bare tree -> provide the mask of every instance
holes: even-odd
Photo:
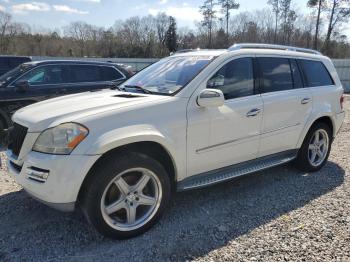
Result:
[[[274,43],[277,43],[277,36],[278,24],[280,12],[280,0],[268,0],[268,4],[272,6],[272,10],[275,15],[275,21],[274,38]]]
[[[348,0],[329,0],[327,4],[328,8],[327,10],[328,14],[328,27],[324,45],[323,48],[324,51],[329,52],[329,46],[331,37],[334,32],[338,26],[339,26],[343,23],[348,21],[350,14],[350,1]]]
[[[155,21],[157,32],[158,40],[161,45],[165,45],[166,34],[170,24],[170,21],[169,16],[168,16],[164,13],[160,13],[155,17]]]
[[[307,5],[308,7],[313,8],[317,8],[317,13],[316,24],[314,40],[313,45],[313,47],[316,51],[318,48],[318,39],[321,16],[321,13],[324,7],[325,1],[326,0],[308,0]]]
[[[8,46],[8,44],[5,38],[6,38],[6,34],[8,29],[10,25],[11,19],[11,15],[7,13],[0,11],[0,50],[2,53],[6,51]]]
[[[77,43],[79,47],[80,51],[80,55],[83,57],[86,52],[87,41],[92,39],[92,26],[86,23],[81,21],[76,21],[78,22],[73,22],[68,25],[68,26],[64,28],[65,35],[74,39]]]
[[[240,4],[234,0],[220,0],[217,2],[221,5],[222,11],[224,14],[226,22],[226,29],[227,41],[228,43],[229,35],[229,27],[230,11],[239,8]]]
[[[203,4],[200,8],[200,11],[203,16],[202,26],[206,28],[207,29],[208,41],[208,47],[210,48],[212,45],[212,33],[214,20],[216,17],[216,12],[214,9],[214,8],[216,4],[213,0],[205,0]]]
[[[280,17],[282,21],[282,28],[283,32],[282,37],[282,42],[283,44],[290,43],[290,40],[291,34],[293,30],[294,23],[297,17],[296,13],[295,11],[291,9],[291,6],[292,0],[280,0]]]

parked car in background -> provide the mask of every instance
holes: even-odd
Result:
[[[2,75],[7,72],[13,69],[19,65],[23,63],[32,61],[31,57],[25,56],[13,56],[1,55],[0,58],[0,75]]]
[[[119,65],[106,62],[65,61],[38,61],[25,63],[6,73],[0,77],[0,130],[5,129],[11,125],[11,115],[18,109],[27,105],[50,98],[74,93],[114,87],[130,77],[133,74]]]
[[[344,118],[342,85],[330,59],[313,50],[285,46],[258,44],[242,44],[233,46],[227,50],[207,50],[173,54],[146,68],[119,86],[117,90],[106,90],[53,99],[21,109],[13,116],[14,128],[10,130],[8,152],[8,167],[15,180],[31,195],[50,206],[70,212],[80,205],[90,223],[103,235],[114,238],[126,238],[142,234],[158,221],[169,203],[172,192],[199,188],[293,161],[298,168],[306,172],[315,172],[326,164],[333,140],[339,130]]]

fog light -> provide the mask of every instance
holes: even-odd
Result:
[[[47,182],[46,181],[49,175],[49,170],[47,170],[35,167],[27,167],[26,172],[27,178],[41,183]]]

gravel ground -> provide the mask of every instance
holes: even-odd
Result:
[[[204,189],[177,194],[161,222],[144,235],[130,240],[114,241],[99,236],[86,222],[80,212],[70,213],[61,213],[51,209],[31,199],[4,171],[0,171],[0,261],[13,261],[17,260],[32,261],[100,261],[104,260],[127,261],[182,261],[186,260],[207,261],[350,261],[350,126],[350,102],[346,102],[348,116],[337,138],[334,142],[329,162],[320,172],[309,174],[298,171],[290,165],[275,168],[222,184]]]

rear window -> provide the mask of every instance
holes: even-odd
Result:
[[[302,69],[305,77],[306,82],[306,86],[309,87],[323,86],[334,85],[334,82],[330,75],[328,71],[322,62],[318,61],[306,60],[299,60],[300,64],[302,65]]]

